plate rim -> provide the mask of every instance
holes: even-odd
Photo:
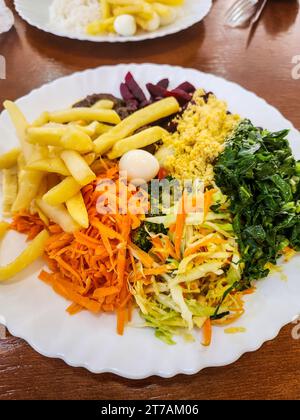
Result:
[[[27,338],[15,327],[11,326],[9,320],[6,320],[4,316],[1,316],[1,308],[0,310],[0,317],[11,334],[24,340],[36,351],[46,357],[62,359],[68,365],[75,367],[82,367],[95,374],[106,373],[112,373],[125,378],[136,380],[144,379],[153,376],[157,376],[165,378],[170,378],[180,374],[191,375],[195,374],[209,367],[217,367],[230,365],[238,360],[243,355],[247,353],[257,351],[265,343],[275,338],[279,333],[282,328],[293,320],[286,316],[280,323],[280,325],[270,329],[269,333],[264,332],[264,335],[257,335],[257,339],[253,345],[247,344],[247,349],[241,347],[238,351],[234,351],[227,357],[226,361],[204,363],[200,366],[198,365],[193,368],[178,368],[168,371],[157,370],[152,366],[140,374],[133,374],[125,369],[115,368],[109,368],[95,369],[86,362],[81,362],[77,363],[66,356],[61,352],[52,353],[41,349],[38,345],[35,344],[31,338]],[[178,69],[191,71],[195,72],[199,75],[208,75],[212,77],[223,81],[229,85],[234,85],[249,95],[260,101],[269,107],[280,116],[289,125],[291,129],[300,134],[291,121],[290,121],[276,108],[255,93],[245,88],[240,84],[210,73],[203,72],[198,69],[165,64],[143,63],[123,63],[116,65],[106,65],[75,72],[58,78],[43,84],[39,87],[33,89],[25,95],[17,99],[16,103],[22,102],[37,91],[45,89],[59,81],[69,78],[75,78],[82,75],[99,71],[101,69],[109,69],[124,68],[124,70],[133,66],[141,67],[146,66],[153,66],[161,69],[166,68],[174,70]],[[2,117],[4,110],[0,113],[0,118]]]
[[[90,42],[99,43],[115,43],[138,42],[157,39],[181,32],[203,21],[210,12],[213,6],[213,0],[205,0],[207,3],[207,8],[205,12],[201,18],[195,18],[191,17],[185,24],[178,28],[176,26],[172,28],[173,25],[165,26],[163,31],[159,32],[148,33],[146,32],[136,36],[132,37],[128,37],[116,36],[118,37],[101,36],[93,37],[88,35],[80,34],[75,34],[73,35],[70,33],[62,31],[44,27],[34,22],[31,18],[24,14],[21,5],[22,0],[14,0],[15,9],[20,17],[30,25],[46,33],[51,34],[55,36],[61,37],[73,40]]]

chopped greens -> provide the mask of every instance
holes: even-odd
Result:
[[[300,251],[300,170],[300,164],[295,161],[287,138],[288,130],[273,133],[254,127],[249,120],[243,120],[229,140],[224,151],[219,157],[215,166],[215,179],[217,184],[230,200],[230,210],[233,215],[233,229],[237,236],[241,254],[245,267],[241,287],[249,287],[251,281],[265,277],[269,274],[269,270],[266,266],[267,262],[275,265],[284,248],[288,246]]]
[[[163,224],[159,224],[148,222],[144,222],[139,228],[135,229],[132,233],[132,240],[134,244],[135,244],[144,251],[147,252],[151,249],[152,246],[149,233],[158,234],[160,233],[167,234],[167,230],[165,229]]]

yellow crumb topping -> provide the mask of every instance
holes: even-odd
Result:
[[[181,179],[192,179],[199,178],[208,183],[214,179],[213,163],[224,148],[224,142],[230,135],[240,120],[238,115],[229,114],[226,102],[217,99],[214,95],[210,95],[206,103],[203,97],[205,93],[202,89],[196,91],[192,101],[182,115],[177,119],[178,127],[175,133],[166,135],[163,139],[163,144],[162,148],[169,151],[160,155],[164,157],[163,166],[175,177]]]

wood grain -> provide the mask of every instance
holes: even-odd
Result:
[[[57,38],[30,27],[16,16],[16,28],[4,35],[0,35],[0,52],[7,60],[7,80],[0,80],[0,102],[7,98],[16,99],[44,83],[73,72],[106,64],[116,64],[122,62],[154,62],[192,67],[219,75],[236,82],[255,92],[277,107],[296,127],[300,128],[300,113],[299,104],[300,80],[293,80],[291,74],[293,66],[292,57],[300,54],[300,24],[299,5],[297,0],[270,0],[249,46],[247,47],[248,30],[230,30],[223,26],[224,14],[231,1],[219,0],[214,2],[212,13],[201,23],[181,33],[157,40],[125,45],[103,45]],[[82,369],[75,369],[67,366],[60,360],[47,359],[34,351],[22,340],[10,336],[4,340],[0,340],[0,399],[166,399],[300,399],[300,342],[291,337],[292,325],[285,327],[276,339],[267,343],[257,352],[247,354],[231,366],[207,369],[191,377],[181,375],[167,380],[155,377],[140,381],[129,381],[110,374],[94,375]],[[12,7],[13,1],[9,0],[8,4]]]

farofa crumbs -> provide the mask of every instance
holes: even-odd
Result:
[[[172,154],[169,155],[164,162],[164,167],[175,177],[179,179],[192,179],[199,178],[206,183],[210,183],[214,179],[213,163],[218,156],[224,149],[225,140],[229,137],[240,120],[239,115],[229,114],[228,111],[227,103],[218,99],[213,95],[210,94],[206,103],[204,99],[205,91],[200,89],[195,92],[192,101],[182,115],[176,121],[178,124],[176,133],[166,135],[163,139],[163,145],[172,150]]]

